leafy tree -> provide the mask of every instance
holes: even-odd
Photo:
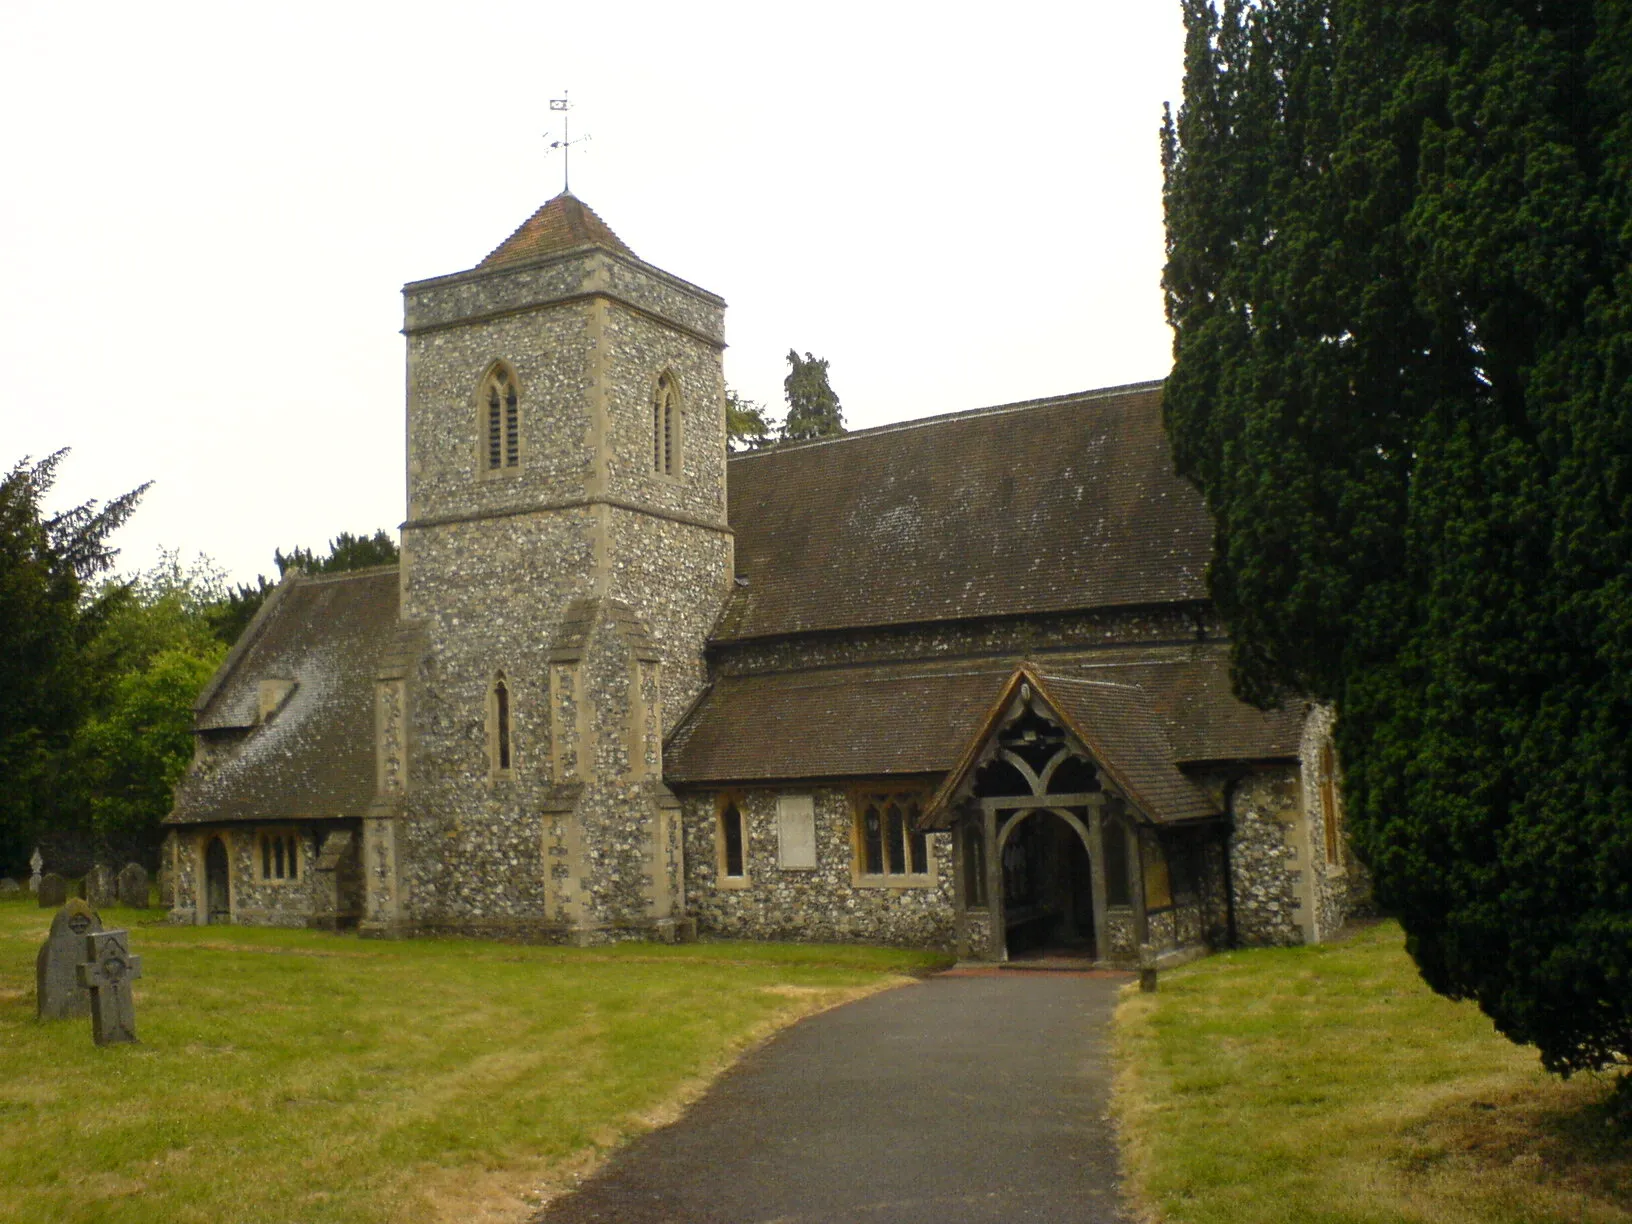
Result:
[[[172,792],[193,757],[193,702],[225,656],[226,646],[213,639],[191,639],[156,653],[141,666],[116,677],[108,706],[87,720],[76,739],[76,759],[81,763],[78,779],[88,794],[92,829],[98,845],[151,846],[160,838],[160,822],[173,804]]]
[[[1474,999],[1511,1039],[1537,1044],[1545,1066],[1562,1073],[1610,1065],[1632,1048],[1632,7],[1585,0],[1225,0],[1188,0],[1184,107],[1164,128],[1169,257],[1164,280],[1176,351],[1164,408],[1178,466],[1203,492],[1217,524],[1211,590],[1231,630],[1237,691],[1261,704],[1302,692],[1336,703],[1350,827],[1382,902],[1399,913],[1425,981],[1448,996]]]
[[[84,648],[127,595],[117,586],[87,598],[87,583],[110,567],[115,555],[107,540],[135,509],[147,485],[99,506],[95,500],[51,516],[41,509],[67,451],[61,450],[37,462],[20,460],[0,482],[0,779],[0,863],[21,864],[36,836],[61,821],[64,757],[70,739],[83,717],[95,677],[85,667]]]
[[[198,693],[223,658],[226,648],[213,634],[212,613],[225,596],[225,575],[203,556],[185,567],[174,552],[165,554],[154,567],[131,578],[104,583],[104,594],[120,594],[94,635],[81,650],[86,679],[84,716],[65,753],[67,767],[61,784],[63,804],[73,815],[67,826],[82,849],[111,862],[138,856],[152,862],[160,837],[159,822],[171,806],[171,789],[192,756],[192,705]]]
[[[792,442],[839,435],[846,432],[839,400],[829,385],[827,359],[817,359],[807,352],[802,360],[795,350],[790,349],[787,358],[790,369],[783,383],[788,412],[782,427],[782,438]]]
[[[741,396],[729,386],[726,390],[726,430],[728,450],[734,453],[765,448],[773,443],[777,425],[768,415],[763,405]]]
[[[383,529],[378,529],[370,538],[343,532],[330,540],[328,555],[319,557],[310,549],[298,546],[286,554],[275,548],[274,559],[281,579],[293,568],[312,573],[331,573],[348,571],[398,562],[400,555],[396,541]],[[213,632],[227,645],[234,643],[261,607],[276,585],[264,575],[257,575],[256,583],[224,588],[209,614]]]

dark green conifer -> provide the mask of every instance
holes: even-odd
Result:
[[[839,399],[828,383],[828,359],[816,359],[808,351],[802,359],[795,350],[790,349],[786,357],[790,368],[784,383],[787,412],[782,428],[782,436],[785,440],[798,441],[839,435],[846,432]]]
[[[1186,0],[1187,58],[1184,107],[1164,128],[1169,255],[1165,281],[1176,356],[1165,404],[1178,467],[1202,489],[1218,525],[1212,589],[1232,632],[1238,689],[1261,703],[1304,692],[1336,703],[1351,830],[1384,904],[1399,912],[1425,980],[1449,996],[1473,998],[1513,1040],[1536,1043],[1551,1070],[1605,1067],[1632,1046],[1632,10],[1592,0],[1225,0]]]

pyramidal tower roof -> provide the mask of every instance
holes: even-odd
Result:
[[[600,247],[633,257],[633,253],[594,211],[570,193],[564,191],[544,204],[477,266],[483,268],[544,257],[590,246]]]

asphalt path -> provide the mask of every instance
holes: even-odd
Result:
[[[1125,975],[989,971],[945,974],[875,995],[802,1021],[743,1059],[676,1123],[635,1140],[575,1192],[546,1207],[536,1224],[1128,1224],[1119,1199],[1116,1148],[1109,1115],[1109,1018]]]

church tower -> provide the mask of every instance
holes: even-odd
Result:
[[[474,269],[405,286],[407,357],[407,518],[402,530],[401,642],[377,679],[382,795],[364,825],[365,931],[462,930],[589,942],[630,933],[669,938],[684,920],[679,810],[662,782],[662,740],[704,684],[703,648],[732,576],[732,537],[726,521],[722,299],[641,261],[590,208],[566,192],[549,201]]]

